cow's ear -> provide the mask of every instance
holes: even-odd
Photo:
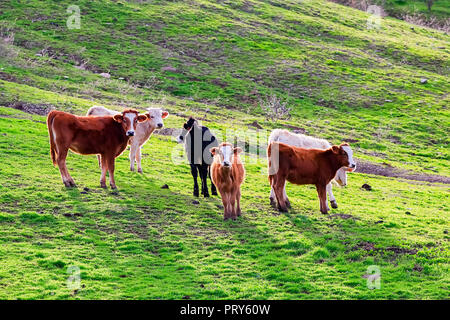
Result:
[[[149,119],[151,119],[150,113],[146,113],[145,116]]]
[[[238,147],[235,147],[233,151],[235,154],[241,153],[243,151],[242,148]]]
[[[338,154],[340,153],[341,148],[338,146],[334,145],[330,148],[332,149],[333,153]]]
[[[163,119],[169,116],[169,112],[165,111],[163,112],[162,113],[162,117]]]
[[[210,151],[212,155],[216,155],[216,153],[218,149],[217,147],[212,147],[214,148],[210,148]]]
[[[185,124],[183,124],[184,129],[188,130],[188,127],[186,122]]]
[[[116,122],[121,123],[122,123],[123,119],[123,115],[121,114],[117,114],[113,116],[113,118]]]
[[[142,122],[147,120],[147,116],[145,115],[138,115],[137,119],[139,121],[137,122]]]

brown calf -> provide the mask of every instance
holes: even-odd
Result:
[[[111,188],[115,189],[114,172],[115,158],[121,154],[126,148],[129,138],[134,135],[137,123],[147,120],[146,115],[138,115],[137,110],[127,109],[121,113],[113,116],[87,117],[76,116],[65,112],[55,110],[50,112],[47,117],[47,124],[49,133],[51,157],[54,165],[58,165],[64,185],[67,187],[76,187],[75,182],[67,170],[66,161],[67,154],[69,149],[76,153],[84,155],[93,154],[100,154],[102,163],[100,184],[102,188],[106,188],[106,171],[109,170],[109,175]]]
[[[326,215],[329,209],[327,204],[326,191],[326,187],[335,176],[338,169],[342,167],[347,167],[354,168],[356,165],[353,160],[353,153],[349,145],[345,143],[338,146],[335,145],[330,148],[325,150],[317,149],[308,149],[291,146],[283,143],[272,142],[268,147],[269,180],[272,188],[274,189],[277,200],[279,210],[285,212],[290,205],[287,201],[287,197],[284,190],[286,180],[294,184],[314,184],[317,190],[320,202],[320,211]]]
[[[242,149],[238,147],[234,148],[230,143],[222,143],[217,147],[211,148],[210,152],[214,155],[214,159],[211,165],[211,180],[217,188],[221,196],[224,208],[224,220],[231,218],[234,220],[241,215],[240,201],[241,195],[240,185],[243,183],[245,176],[245,170],[239,156]]]

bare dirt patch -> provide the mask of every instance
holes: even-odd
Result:
[[[378,175],[388,177],[401,178],[409,180],[421,181],[435,183],[439,183],[450,184],[450,177],[429,174],[419,173],[398,168],[396,168],[388,164],[378,164],[360,160],[358,159],[357,172]]]
[[[14,76],[4,72],[0,72],[0,79],[3,80],[10,82],[18,82],[17,78]]]
[[[35,114],[44,116],[48,114],[50,111],[55,109],[54,106],[47,104],[36,104],[21,102],[12,102],[5,105],[8,107],[23,111],[30,114]]]
[[[292,130],[295,133],[306,134],[306,129],[301,127],[291,125],[287,124],[282,125],[287,128]]]
[[[179,135],[181,133],[181,129],[175,128],[162,128],[164,129],[156,130],[155,129],[155,134],[166,136],[170,136]]]
[[[366,251],[379,252],[383,253],[384,252],[392,252],[396,255],[406,254],[411,255],[415,255],[418,251],[417,249],[401,248],[403,247],[394,246],[390,246],[385,248],[381,248],[375,247],[375,243],[367,242],[363,241],[358,244],[352,248],[352,250],[356,250],[361,249]]]
[[[360,218],[354,216],[349,214],[332,214],[327,217],[329,218],[340,218],[345,220],[347,219],[360,220]]]

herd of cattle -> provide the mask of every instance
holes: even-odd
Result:
[[[50,145],[50,154],[54,165],[58,165],[64,185],[68,187],[75,187],[75,182],[67,170],[66,159],[69,149],[82,155],[97,154],[101,171],[100,186],[106,189],[106,173],[108,170],[111,189],[116,187],[114,176],[115,159],[130,145],[130,168],[132,172],[137,161],[137,171],[142,173],[141,156],[142,147],[154,131],[163,127],[163,121],[170,113],[159,108],[149,108],[144,115],[133,109],[127,109],[120,113],[97,105],[89,109],[86,116],[78,116],[55,110],[50,112],[47,117]],[[316,186],[320,202],[320,211],[325,214],[329,211],[327,200],[327,192],[332,207],[337,209],[337,203],[332,191],[332,180],[343,186],[347,184],[347,173],[356,169],[352,150],[348,144],[331,145],[328,141],[290,132],[286,130],[275,129],[270,135],[267,148],[269,177],[271,189],[270,203],[277,206],[279,211],[287,211],[290,205],[285,188],[286,181],[296,184],[312,184]],[[177,139],[179,143],[184,143],[186,154],[194,181],[194,196],[199,197],[198,174],[201,180],[201,194],[205,197],[209,197],[207,178],[211,179],[211,195],[217,195],[217,188],[223,203],[225,220],[230,218],[234,220],[241,215],[240,203],[241,187],[245,177],[245,168],[239,156],[243,149],[226,142],[220,143],[207,127],[199,125],[192,116],[183,126],[181,133]]]

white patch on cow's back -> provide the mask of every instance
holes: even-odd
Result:
[[[350,168],[352,166],[356,166],[356,165],[353,159],[353,153],[352,149],[348,146],[342,146],[342,149],[347,153],[348,157],[349,164]]]
[[[313,137],[298,133],[294,133],[284,129],[276,129],[272,131],[269,137],[269,144],[275,141],[279,142],[284,143],[291,146],[300,147],[309,149],[314,148],[321,149],[325,150],[331,147],[331,144],[327,141],[323,139]]]

